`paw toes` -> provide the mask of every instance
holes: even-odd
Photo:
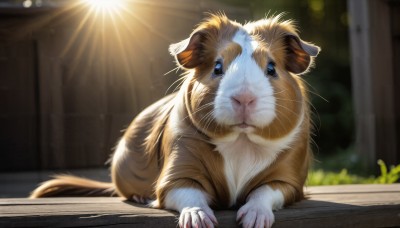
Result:
[[[214,227],[213,218],[216,222],[216,219],[212,212],[211,210],[211,212],[212,216],[210,218],[209,213],[208,214],[204,208],[204,210],[201,208],[196,207],[192,208],[186,208],[182,210],[179,221],[179,226],[182,227],[187,228],[191,227],[202,228],[212,228]]]
[[[257,218],[257,215],[255,211],[251,211],[249,212],[244,216],[243,223],[243,227],[250,228],[254,227],[255,222]]]
[[[238,222],[242,220],[244,215],[248,212],[248,207],[245,205],[243,206],[238,210],[236,219]]]
[[[259,227],[263,228],[265,227],[270,228],[274,222],[274,215],[271,209],[268,209],[268,208],[255,205],[252,205],[252,207],[247,207],[247,205],[245,205],[237,211],[237,221],[241,222],[243,228],[251,227],[249,228],[255,227]]]
[[[202,222],[199,215],[196,211],[192,211],[190,214],[191,218],[191,222],[192,226],[193,227],[197,228],[202,227]]]
[[[255,227],[258,228],[264,228],[266,224],[265,221],[267,220],[264,218],[267,218],[263,215],[258,215],[255,223]]]
[[[192,227],[191,224],[191,214],[189,213],[185,213],[184,222],[184,228],[188,228]]]

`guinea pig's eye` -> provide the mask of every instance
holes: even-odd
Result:
[[[271,61],[272,62],[270,62],[267,64],[266,73],[268,76],[274,77],[278,76],[276,75],[275,64],[275,63]]]
[[[215,76],[222,76],[223,74],[223,64],[221,60],[217,60],[215,63],[213,74]]]

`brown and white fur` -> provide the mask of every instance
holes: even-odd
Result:
[[[232,21],[223,15],[212,15],[195,29],[189,38],[170,47],[171,54],[175,56],[179,66],[187,71],[184,81],[179,91],[160,100],[146,109],[136,117],[119,142],[112,160],[112,183],[89,182],[85,179],[63,175],[46,182],[32,193],[31,198],[60,195],[110,195],[113,190],[120,196],[155,207],[180,211],[179,225],[183,227],[213,227],[217,222],[212,209],[220,209],[238,207],[237,220],[245,227],[270,227],[274,221],[274,211],[303,198],[303,187],[312,155],[310,149],[310,113],[306,88],[300,75],[307,71],[319,51],[318,47],[301,40],[291,21],[282,21],[277,17],[264,19],[243,25]]]

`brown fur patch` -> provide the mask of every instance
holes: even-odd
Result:
[[[157,183],[157,197],[161,206],[163,205],[166,193],[172,188],[187,187],[192,187],[204,190],[211,199],[213,206],[220,206],[227,205],[229,201],[229,193],[227,189],[225,178],[221,168],[223,161],[222,157],[215,151],[213,146],[208,141],[208,137],[200,133],[192,126],[188,125],[181,133],[180,137],[176,138],[171,138],[165,137],[163,143],[167,147],[166,150],[170,150],[171,145],[173,150],[168,154],[168,158],[164,164],[164,168]]]
[[[261,69],[266,69],[268,62],[272,60],[268,55],[269,55],[267,48],[265,48],[261,46],[261,47],[258,48],[253,52],[252,57],[256,62]]]
[[[220,54],[222,57],[224,65],[224,71],[228,68],[231,62],[238,56],[242,53],[242,49],[240,45],[236,43],[232,42],[231,42],[227,44],[221,52],[221,54]]]
[[[147,198],[155,198],[154,188],[154,184],[157,180],[163,164],[164,155],[161,149],[161,142],[164,132],[164,128],[168,119],[176,94],[173,94],[164,98],[142,111],[134,120],[126,131],[123,137],[125,141],[126,148],[124,152],[124,156],[118,158],[114,155],[112,163],[111,172],[112,180],[116,187],[118,194],[128,199],[135,195]]]

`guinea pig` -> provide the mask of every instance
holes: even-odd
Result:
[[[111,164],[112,183],[104,183],[71,176],[60,176],[44,183],[32,193],[31,198],[62,195],[67,196],[112,195],[114,191],[118,196],[154,207],[174,210],[180,213],[179,223],[180,227],[213,227],[218,224],[212,209],[238,208],[237,221],[244,227],[271,227],[274,222],[274,211],[304,198],[303,189],[312,155],[310,144],[311,125],[309,104],[306,86],[301,75],[308,71],[321,48],[301,40],[292,21],[282,21],[279,16],[260,20],[242,25],[229,19],[224,15],[211,15],[196,27],[189,38],[170,46],[169,51],[174,56],[179,67],[185,71],[183,83],[177,92],[167,96],[145,109],[134,119],[117,145]]]

